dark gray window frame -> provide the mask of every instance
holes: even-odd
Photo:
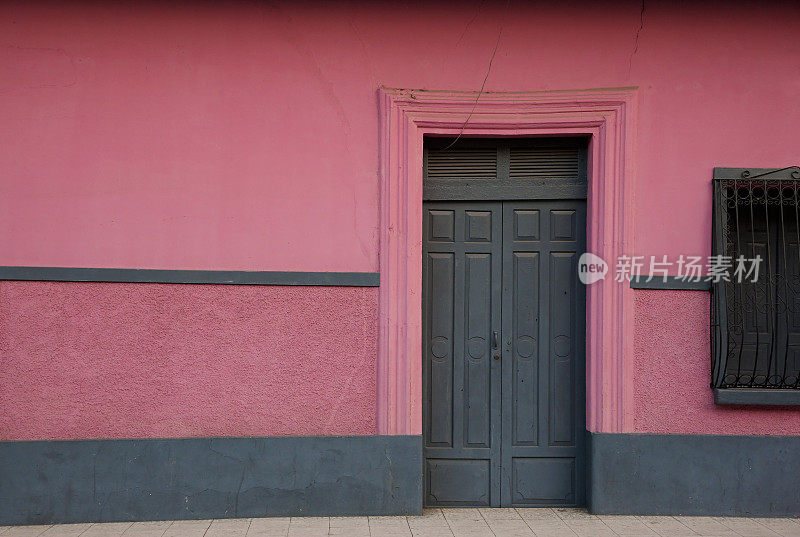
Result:
[[[760,388],[727,388],[721,387],[725,371],[725,363],[719,358],[727,355],[727,340],[722,335],[727,333],[726,295],[722,281],[711,285],[711,318],[712,372],[711,387],[713,391],[715,404],[724,405],[791,406],[800,406],[800,389]],[[714,167],[713,181],[729,179],[745,179],[768,175],[771,179],[797,180],[800,175],[800,169],[796,166],[781,168],[746,168]],[[714,191],[712,225],[712,254],[725,252],[724,239],[721,232],[723,221],[719,191],[716,187]]]

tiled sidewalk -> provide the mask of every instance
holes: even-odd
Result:
[[[595,516],[576,509],[493,509],[427,509],[423,516],[395,517],[329,517],[270,518],[122,523],[0,527],[0,537],[279,537],[311,537],[333,535],[348,537],[549,537],[681,537],[698,536],[721,537],[800,537],[800,519],[676,517]]]

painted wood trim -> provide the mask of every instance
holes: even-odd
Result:
[[[421,434],[422,428],[421,292],[423,165],[423,135],[455,136],[462,132],[467,136],[589,136],[588,165],[588,250],[605,259],[615,259],[632,249],[634,229],[635,149],[637,106],[637,88],[531,92],[488,92],[477,98],[477,92],[434,91],[384,88],[378,89],[380,130],[380,270],[383,279],[379,295],[378,410],[377,422],[379,434]],[[610,279],[591,285],[587,291],[587,426],[590,431],[617,432],[633,431],[633,290]]]
[[[503,181],[492,178],[471,178],[463,181],[445,179],[425,181],[423,185],[423,200],[428,201],[491,200],[512,200],[569,199],[586,199],[588,190],[587,182],[573,179],[540,179],[514,178]]]
[[[363,272],[308,272],[286,271],[183,270],[101,268],[42,267],[0,266],[0,280],[29,281],[146,283],[191,284],[269,285],[295,286],[332,286],[377,287],[380,282],[379,273]]]
[[[649,275],[641,275],[632,278],[629,286],[633,289],[662,290],[678,290],[707,291],[711,291],[711,283],[705,280],[699,281],[685,281],[674,276],[668,276],[665,278],[662,276],[653,276],[651,280],[647,282]]]

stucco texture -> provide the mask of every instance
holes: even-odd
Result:
[[[375,434],[376,288],[355,288],[77,283],[0,282],[0,440],[217,436],[324,435]]]
[[[800,435],[800,411],[788,407],[723,406],[714,404],[710,381],[709,293],[705,292],[688,291],[636,290],[635,295],[635,432],[643,433]]]

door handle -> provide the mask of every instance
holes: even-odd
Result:
[[[493,331],[492,340],[492,348],[496,350],[499,346],[499,336],[498,331]]]

